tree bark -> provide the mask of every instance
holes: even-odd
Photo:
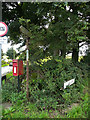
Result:
[[[78,56],[79,50],[79,43],[78,41],[76,48],[75,47],[73,48],[72,57],[72,61],[76,63],[77,61],[78,63],[78,59],[79,55]]]
[[[54,50],[54,56],[59,56],[59,50]]]
[[[66,48],[65,48],[61,50],[61,55],[64,59],[66,55]]]
[[[63,34],[63,42],[61,51],[61,55],[64,59],[66,56],[66,51],[67,39],[67,34]]]

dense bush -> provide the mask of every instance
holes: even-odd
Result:
[[[15,83],[10,82],[10,81],[2,86],[2,102],[6,102],[11,101],[12,94],[17,92],[17,81],[16,83],[15,79],[13,79],[14,81],[13,82]]]
[[[88,84],[87,80],[88,72],[88,67],[86,64],[82,63],[76,63],[78,64],[72,63],[73,62],[69,59],[55,58],[52,58],[45,62],[46,61],[41,62],[39,61],[37,65],[36,63],[30,66],[30,75],[29,77],[30,81],[29,86],[30,98],[30,102],[31,102],[35,103],[38,109],[44,109],[42,110],[49,109],[56,109],[58,105],[62,104],[63,107],[67,106],[74,102],[78,102],[80,98],[80,94],[82,93],[84,86]],[[25,77],[26,73],[24,69],[24,75],[19,77],[22,83],[21,86],[22,93],[21,91],[19,95],[18,96],[17,89],[17,81],[15,77],[11,78],[10,81],[3,86],[2,94],[3,96],[3,102],[6,101],[11,101],[12,103],[18,102],[17,104],[21,104],[22,102],[26,101],[26,91],[26,75]],[[75,82],[73,85],[69,86],[64,90],[63,88],[64,82],[69,80],[73,78],[75,78]],[[26,70],[26,67],[25,68]],[[23,95],[20,95],[21,94]]]
[[[87,66],[83,64],[84,65],[80,65],[80,63],[76,64],[74,64],[70,61],[72,60],[60,59],[53,58],[52,60],[48,60],[48,61],[41,64],[39,61],[39,65],[35,65],[31,67],[30,68],[30,75],[31,73],[30,80],[30,95],[31,93],[30,100],[34,102],[35,102],[37,107],[43,109],[47,108],[49,109],[53,108],[55,109],[57,105],[61,104],[68,105],[72,103],[72,102],[76,102],[80,97],[80,93],[82,92],[85,82],[84,83],[85,79],[87,82]],[[64,90],[63,88],[64,82],[69,80],[73,78],[75,78],[75,84],[74,84],[66,89]],[[84,67],[84,71],[83,73],[83,69]],[[61,89],[63,90],[60,90]]]

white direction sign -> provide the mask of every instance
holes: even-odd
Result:
[[[4,22],[0,22],[0,36],[4,36],[8,31],[8,27],[7,26]]]
[[[0,44],[7,44],[8,40],[8,39],[5,35],[4,37],[0,37]]]
[[[72,85],[75,81],[75,77],[74,79],[72,79],[64,83],[64,89],[68,86]]]

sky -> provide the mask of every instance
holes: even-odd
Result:
[[[13,49],[17,52],[18,52],[17,48],[22,44],[20,43],[15,45],[11,45],[11,41],[10,43],[8,43],[8,39],[5,35],[4,37],[0,37],[0,44],[2,44],[2,46],[1,46],[4,53],[6,53],[8,49],[12,48],[13,46]],[[24,48],[23,47],[23,49],[24,49]],[[22,49],[21,48],[21,50],[22,50]]]
[[[12,46],[11,43],[6,43],[8,44],[2,44],[2,49],[5,54],[9,48],[10,49],[12,47],[13,47],[13,49],[17,52],[18,52],[17,48],[21,45],[20,44],[14,45]]]

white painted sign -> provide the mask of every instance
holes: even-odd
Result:
[[[14,67],[14,73],[16,73],[16,67]]]
[[[28,62],[29,58],[29,51],[27,49],[26,59]]]
[[[8,39],[5,35],[4,37],[0,37],[0,44],[7,44],[8,40]]]
[[[0,36],[4,36],[8,31],[8,27],[7,26],[4,22],[0,22]]]
[[[68,86],[72,85],[75,81],[75,77],[74,79],[72,79],[64,83],[64,89]]]

